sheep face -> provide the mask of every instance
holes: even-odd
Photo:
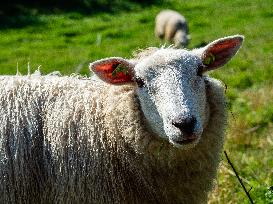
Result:
[[[197,143],[202,134],[203,129],[206,119],[206,102],[205,85],[204,80],[199,73],[199,68],[202,67],[202,62],[200,58],[190,52],[190,51],[174,49],[161,49],[139,63],[135,67],[135,79],[138,85],[137,92],[138,98],[139,98],[142,110],[152,130],[160,136],[167,139],[176,146],[191,146]]]
[[[189,148],[195,146],[201,138],[203,130],[209,118],[209,105],[206,99],[206,89],[203,72],[220,67],[230,60],[236,53],[240,47],[243,40],[242,36],[237,35],[219,39],[207,45],[206,47],[190,51],[170,48],[164,49],[160,49],[136,62],[115,57],[97,61],[91,64],[90,67],[94,73],[98,75],[102,80],[112,84],[136,83],[136,92],[139,99],[142,111],[151,130],[159,136],[168,140],[175,146],[183,148]]]

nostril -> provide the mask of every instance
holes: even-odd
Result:
[[[194,131],[195,126],[196,122],[196,118],[194,117],[189,117],[187,118],[178,120],[174,120],[172,123],[172,125],[173,125],[179,129],[184,133],[188,134],[189,135],[193,133]]]

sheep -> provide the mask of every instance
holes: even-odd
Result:
[[[176,47],[185,47],[188,45],[190,38],[188,25],[184,16],[177,12],[172,10],[163,10],[156,16],[155,21],[155,35],[162,40],[165,39],[165,41],[167,41],[171,43],[174,43]]]
[[[99,60],[90,64],[90,69],[95,73],[92,77],[44,75],[38,73],[24,76],[0,76],[0,203],[199,203],[207,203],[207,193],[212,189],[223,145],[226,122],[225,97],[221,82],[208,76],[205,72],[221,67],[235,55],[242,44],[243,36],[235,35],[216,40],[204,47],[190,51],[182,49],[166,48],[151,48],[140,53],[132,59],[113,57]]]

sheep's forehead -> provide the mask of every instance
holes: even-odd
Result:
[[[162,73],[166,73],[167,74],[168,72],[173,73],[174,70],[177,74],[184,75],[191,75],[196,73],[196,69],[201,62],[201,59],[195,55],[190,51],[185,50],[181,49],[174,49],[168,48],[170,49],[161,49],[157,51],[148,57],[144,59],[135,67],[135,71],[136,75],[142,78],[152,78]]]

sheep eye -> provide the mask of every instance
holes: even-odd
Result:
[[[203,77],[202,76],[202,74],[204,69],[204,65],[202,64],[198,66],[197,71],[197,76]]]
[[[144,86],[144,82],[141,78],[137,77],[135,79],[136,84],[137,82],[138,87],[140,87],[140,88]]]

